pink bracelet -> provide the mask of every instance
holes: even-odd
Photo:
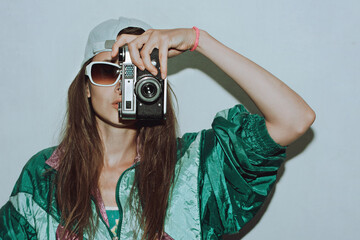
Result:
[[[200,32],[198,28],[194,26],[193,28],[196,32],[196,39],[194,45],[190,51],[193,51],[197,48],[199,41]]]

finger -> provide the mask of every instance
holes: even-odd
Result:
[[[173,49],[169,49],[168,54],[168,58],[171,58],[176,56],[184,52],[184,51]]]
[[[143,62],[145,67],[149,72],[155,76],[157,75],[158,71],[154,65],[152,64],[150,55],[156,46],[156,42],[147,42],[143,47],[141,51],[140,52],[141,58]]]
[[[143,61],[140,55],[139,49],[141,49],[143,45],[143,43],[139,41],[135,41],[135,40],[129,43],[128,42],[128,47],[132,63],[134,64],[143,71],[145,68]]]
[[[161,78],[164,79],[166,78],[167,74],[167,69],[168,51],[168,46],[166,45],[162,45],[159,50],[159,58],[161,74]]]
[[[124,45],[129,43],[133,41],[138,37],[137,35],[123,34],[121,34],[117,39],[115,43],[113,44],[112,49],[112,55],[111,53],[112,58],[116,57],[118,53],[120,47],[124,46]]]

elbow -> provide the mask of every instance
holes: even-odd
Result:
[[[284,123],[276,126],[268,122],[267,123],[268,130],[270,135],[274,140],[274,141],[283,146],[287,146],[292,143],[306,133],[315,120],[316,116],[315,112],[310,108],[305,112],[303,112],[300,116],[293,118],[289,119]]]
[[[296,126],[294,126],[294,131],[298,137],[302,136],[311,126],[315,120],[316,119],[316,115],[314,111],[311,108],[305,112],[302,116],[300,121],[297,122]]]

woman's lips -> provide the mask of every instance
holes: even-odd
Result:
[[[112,107],[116,109],[118,109],[118,104],[112,104]]]
[[[122,100],[117,100],[112,103],[113,108],[118,109],[118,103],[122,102],[120,101]]]

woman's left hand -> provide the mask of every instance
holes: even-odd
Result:
[[[168,57],[172,57],[180,54],[183,52],[192,48],[194,44],[196,36],[196,31],[190,28],[188,29],[176,29],[162,30],[150,29],[139,35],[122,34],[118,38],[112,48],[112,58],[117,56],[119,48],[127,44],[131,57],[132,63],[142,70],[146,69],[154,75],[157,75],[157,70],[151,63],[150,55],[156,47],[159,51],[159,56],[161,75],[163,79],[167,77],[167,61]]]

